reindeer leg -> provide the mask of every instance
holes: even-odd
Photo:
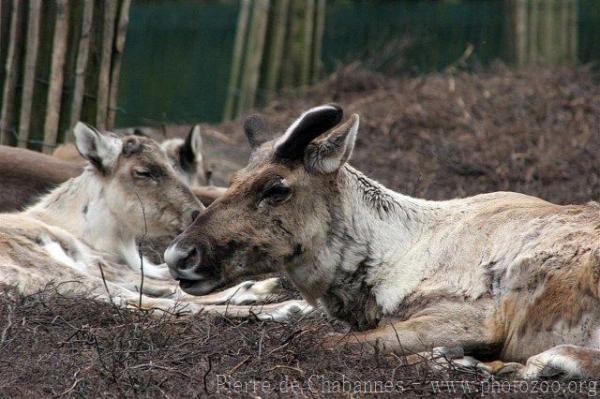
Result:
[[[213,294],[198,297],[198,299],[207,304],[223,304],[227,303],[235,305],[242,305],[254,303],[262,303],[273,297],[280,289],[279,278],[270,278],[259,281],[245,281],[235,286]]]
[[[143,309],[151,309],[158,312],[164,311],[190,314],[205,313],[221,315],[226,317],[235,318],[256,318],[260,320],[283,322],[292,320],[300,316],[307,315],[315,309],[306,302],[302,300],[291,300],[278,303],[257,306],[235,305],[211,305],[199,303],[188,298],[158,298],[142,295],[141,300],[141,305]],[[115,303],[120,306],[138,308],[140,300],[139,293],[135,293],[118,286],[113,285],[111,298],[102,298],[107,301]]]
[[[235,305],[260,304],[270,299],[278,293],[280,287],[279,278],[271,278],[259,281],[245,281],[235,286],[214,293],[201,296],[193,296],[180,292],[181,298],[191,303],[206,305],[220,305],[224,304]],[[143,292],[146,293],[146,288]]]
[[[163,279],[172,280],[172,277],[168,269],[167,263],[158,264],[154,264],[144,257],[143,256],[144,268],[144,274],[149,277],[159,279]]]
[[[375,347],[381,351],[393,352],[407,355],[407,360],[411,361],[410,355],[417,355],[412,361],[440,358],[461,360],[458,364],[464,367],[473,368],[480,368],[481,363],[472,358],[456,355],[462,352],[473,356],[494,354],[497,350],[499,344],[486,327],[485,321],[494,305],[490,302],[479,301],[472,303],[455,303],[451,302],[441,303],[432,308],[423,309],[410,319],[401,321],[393,321],[374,329],[361,332],[351,332],[345,335],[339,334],[328,339],[325,345],[330,347],[342,345],[356,348],[361,350]]]
[[[338,338],[338,344],[361,345],[375,345],[385,351],[399,352],[405,354],[411,354],[428,351],[435,347],[455,348],[460,347],[466,351],[470,348],[483,348],[487,346],[491,348],[492,342],[486,335],[480,322],[477,318],[471,319],[464,314],[456,318],[451,314],[444,315],[425,315],[412,318],[405,321],[393,322],[375,329],[362,332],[352,332]]]
[[[292,320],[297,317],[311,313],[315,309],[304,300],[290,300],[284,302],[255,306],[225,305],[206,305],[202,307],[202,311],[213,314],[221,315],[226,317],[237,318],[258,318],[259,320],[283,322]]]
[[[596,379],[600,378],[600,350],[584,347],[572,345],[559,345],[529,358],[524,369],[520,372],[520,376],[525,379],[538,379],[542,377],[555,377],[559,376],[565,379]]]
[[[403,361],[408,365],[425,365],[429,368],[443,372],[451,368],[468,369],[478,369],[487,371],[484,364],[469,356],[464,356],[464,352],[492,351],[493,343],[486,335],[481,324],[476,317],[472,319],[465,315],[457,315],[447,314],[446,316],[438,315],[425,315],[412,318],[405,321],[393,322],[375,329],[362,332],[351,332],[345,335],[338,334],[328,338],[325,347],[346,346],[359,351],[375,349],[384,352],[393,352],[404,355]]]
[[[151,297],[166,298],[172,297],[177,291],[177,286],[173,283],[168,284],[162,283],[162,284],[151,281],[145,281],[143,287],[143,294]],[[139,291],[140,286],[135,286],[135,290]]]

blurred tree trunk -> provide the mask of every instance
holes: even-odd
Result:
[[[507,8],[506,16],[507,16],[506,30],[509,55],[516,65],[520,66],[533,64],[538,65],[557,65],[572,64],[576,62],[577,44],[577,0],[505,0]]]

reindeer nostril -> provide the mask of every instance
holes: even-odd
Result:
[[[194,210],[191,215],[191,218],[192,222],[195,221],[200,214],[200,211],[196,210]]]
[[[180,260],[177,265],[179,270],[193,269],[197,267],[200,263],[201,259],[200,260],[201,255],[199,250],[196,246],[192,246],[188,251],[187,255]]]

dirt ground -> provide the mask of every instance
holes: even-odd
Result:
[[[479,397],[493,393],[506,397],[552,394],[562,397],[597,394],[594,382],[567,383],[549,382],[528,385],[493,382],[480,373],[457,370],[436,371],[426,367],[407,366],[401,356],[372,353],[350,353],[346,349],[326,350],[320,344],[326,334],[346,328],[319,315],[287,324],[234,320],[203,315],[191,318],[169,315],[157,320],[144,312],[122,311],[86,298],[67,299],[48,290],[26,298],[9,289],[0,298],[0,397],[64,396],[81,397],[193,397],[235,395],[244,397],[341,396],[405,392],[409,396]],[[392,79],[349,66],[301,95],[286,95],[261,110],[278,133],[305,109],[331,100],[344,106],[347,113],[358,112],[363,119],[352,164],[374,178],[403,193],[431,199],[444,199],[497,190],[512,190],[535,195],[559,203],[579,203],[600,199],[600,83],[588,68],[514,71],[501,66],[479,73],[443,73],[411,78]],[[248,154],[239,121],[205,128],[217,184],[226,182],[231,171],[243,165]],[[170,128],[170,135],[184,134],[186,128]]]

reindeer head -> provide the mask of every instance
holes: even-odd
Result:
[[[177,173],[189,187],[210,185],[210,181],[212,173],[204,155],[203,141],[202,139],[200,125],[193,126],[185,140],[178,138],[168,139],[161,143],[161,147],[166,151],[168,157]]]
[[[343,110],[335,105],[324,105],[307,111],[291,125],[283,135],[274,141],[264,140],[266,129],[261,119],[255,116],[248,118],[245,124],[246,135],[253,149],[248,166],[234,175],[230,187],[223,197],[214,202],[185,232],[175,239],[164,255],[173,276],[178,279],[183,290],[191,294],[202,295],[242,275],[249,275],[286,268],[291,273],[296,266],[309,264],[316,253],[327,247],[328,234],[339,210],[339,172],[352,153],[359,122],[358,115],[352,115],[348,121],[332,130],[342,120]]]
[[[179,180],[163,149],[152,139],[133,135],[120,138],[111,134],[103,134],[79,122],[74,129],[77,150],[90,162],[93,172],[101,181],[102,198],[106,199],[106,205],[124,229],[135,232],[146,233],[150,236],[159,236],[179,233],[186,226],[202,211],[203,207],[185,184]]]

